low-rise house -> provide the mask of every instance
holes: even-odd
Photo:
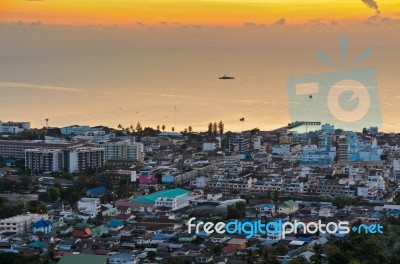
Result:
[[[267,203],[269,204],[262,204],[256,205],[256,209],[259,213],[259,216],[264,216],[269,217],[276,213],[275,212],[276,209],[275,204]]]
[[[89,254],[65,254],[61,259],[58,264],[76,264],[80,263],[89,264],[107,264],[108,256]]]
[[[101,236],[109,233],[109,228],[103,225],[102,225],[92,228],[92,233],[94,237],[99,237]]]
[[[91,236],[92,236],[92,232],[90,228],[83,228],[79,229],[74,229],[72,235],[72,237],[77,238],[87,238]]]
[[[99,186],[99,187],[92,188],[87,190],[86,192],[86,196],[89,197],[99,197],[104,194],[107,193],[107,189],[103,186]]]
[[[109,262],[109,264],[135,264],[136,262],[136,260],[133,254],[129,252],[120,252],[122,253],[115,254],[110,256],[108,260]]]
[[[281,204],[278,208],[278,212],[281,213],[290,214],[296,212],[298,209],[299,208],[297,203],[292,200],[290,200]]]
[[[37,221],[32,225],[32,229],[33,233],[40,232],[42,232],[46,234],[51,232],[52,228],[52,224],[53,224],[51,221],[43,219],[41,219]]]
[[[336,207],[332,206],[324,206],[320,208],[319,211],[318,215],[321,217],[333,217],[337,212]]]
[[[110,231],[117,231],[123,228],[124,226],[124,225],[123,221],[117,219],[113,219],[115,220],[112,220],[106,224],[106,227],[108,227]]]

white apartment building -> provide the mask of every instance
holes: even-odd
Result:
[[[105,163],[105,153],[104,148],[86,147],[82,147],[78,148],[72,149],[68,151],[68,161],[65,165],[69,173],[71,173],[84,171],[88,169],[101,168]]]
[[[155,202],[155,206],[156,208],[163,207],[170,209],[172,211],[188,206],[191,198],[187,195],[183,195],[183,196],[171,198],[172,197],[158,197]]]
[[[385,185],[385,181],[383,177],[384,176],[378,175],[369,175],[368,178],[368,186],[371,187],[375,186],[378,190],[385,191],[386,187]]]
[[[78,209],[80,212],[82,214],[89,217],[93,218],[97,216],[101,209],[100,199],[98,198],[88,198],[84,197],[80,199],[77,204],[78,205]]]
[[[261,137],[257,136],[253,138],[253,148],[256,150],[260,150],[261,148]]]
[[[400,181],[400,161],[396,159],[394,159],[392,164],[393,170],[393,177],[395,181]]]
[[[32,229],[31,228],[32,224],[38,220],[43,219],[47,219],[48,217],[47,215],[31,214],[27,213],[29,214],[22,215],[18,215],[16,216],[3,219],[0,219],[0,228],[1,228],[9,232],[22,233]]]
[[[16,134],[21,132],[30,128],[30,122],[4,122],[0,121],[0,134]]]
[[[102,144],[95,145],[100,148],[105,148],[105,160],[116,159],[123,159],[139,161],[144,161],[144,145],[141,143],[135,142],[129,139],[125,140],[107,142]]]

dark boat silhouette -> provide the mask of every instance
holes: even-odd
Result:
[[[221,78],[220,76],[219,79],[236,79],[233,77],[229,76],[225,74],[225,76],[224,74]]]

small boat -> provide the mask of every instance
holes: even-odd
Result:
[[[225,74],[225,76],[224,74],[221,78],[220,76],[219,79],[236,79],[233,77],[229,76]]]

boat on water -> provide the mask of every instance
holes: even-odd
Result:
[[[234,77],[230,76],[229,76],[225,74],[225,76],[224,74],[221,78],[220,76],[219,79],[236,79]]]

